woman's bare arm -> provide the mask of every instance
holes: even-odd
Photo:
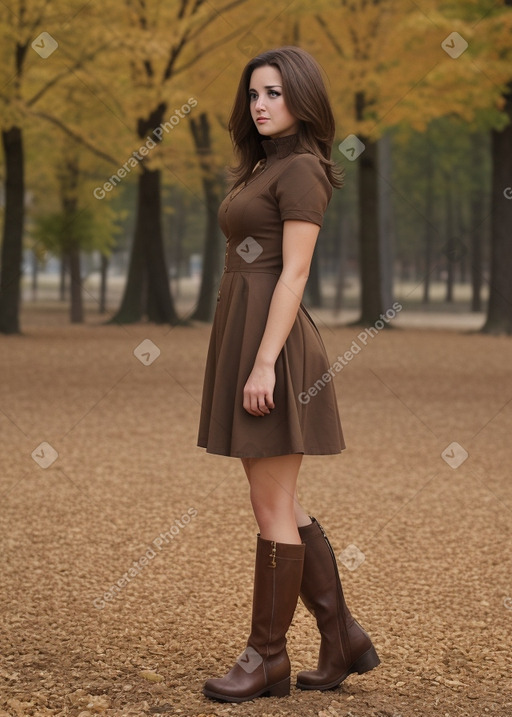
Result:
[[[314,250],[320,227],[313,223],[304,221],[288,220],[283,223],[283,242],[282,246],[283,268],[272,297],[265,329],[253,368],[244,388],[244,409],[254,416],[265,416],[274,407],[273,396],[275,381],[275,373],[274,366],[295,321],[306,283]]]

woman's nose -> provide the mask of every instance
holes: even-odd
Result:
[[[255,105],[255,109],[258,111],[262,111],[264,108],[264,103],[263,98],[259,97],[257,98]]]

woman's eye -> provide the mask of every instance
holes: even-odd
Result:
[[[257,98],[256,93],[249,93],[249,100],[252,101],[256,100]]]
[[[280,93],[278,91],[274,90],[269,90],[269,96],[272,97],[279,97],[280,95]]]

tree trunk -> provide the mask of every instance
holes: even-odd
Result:
[[[320,308],[323,306],[323,301],[320,282],[320,271],[318,255],[318,242],[314,250],[310,267],[309,276],[306,285],[306,290],[307,302],[311,307]]]
[[[99,311],[100,314],[104,314],[106,311],[107,297],[107,282],[109,262],[109,257],[105,254],[101,254],[100,281]]]
[[[183,237],[185,236],[187,224],[187,214],[188,210],[182,195],[177,195],[176,201],[173,205],[173,212],[169,222],[170,228],[170,244],[173,250],[168,253],[168,272],[170,276],[174,265],[176,269],[173,291],[173,296],[176,303],[180,302],[181,296],[181,269],[183,261]],[[188,267],[184,275],[189,276]]]
[[[512,194],[510,170],[512,164],[512,81],[507,87],[505,96],[506,104],[505,109],[511,121],[502,131],[492,131],[492,184],[491,207],[491,249],[490,290],[487,319],[482,332],[497,334],[512,334],[512,239],[511,235],[512,219]]]
[[[388,132],[377,142],[378,162],[378,203],[379,209],[378,213],[382,292],[381,302],[385,308],[391,308],[393,301],[393,258],[394,236],[394,221],[391,197],[392,165],[392,151],[391,136]]]
[[[5,205],[0,277],[0,332],[7,334],[19,333],[20,288],[22,269],[22,256],[24,213],[24,159],[22,130],[16,126],[2,132],[2,140],[5,159]]]
[[[424,274],[423,303],[427,305],[430,301],[430,293],[432,268],[433,246],[433,239],[434,235],[433,224],[434,200],[434,168],[432,158],[432,147],[429,139],[427,136],[427,159],[425,171],[427,184],[425,202],[425,221],[424,254]]]
[[[481,186],[475,184],[471,192],[470,207],[470,229],[469,233],[470,247],[471,284],[472,288],[471,312],[482,312],[482,301],[481,294],[483,282],[483,246],[486,216],[485,215],[484,196]],[[485,141],[481,134],[475,132],[472,136],[472,149],[475,166],[482,166],[484,161],[484,153],[482,149]]]
[[[211,321],[216,303],[216,296],[220,275],[221,246],[217,215],[220,202],[220,180],[213,166],[213,153],[210,129],[210,125],[207,114],[202,112],[197,119],[190,118],[190,128],[202,175],[202,183],[207,213],[203,254],[203,262],[200,288],[198,300],[192,319],[199,321]]]
[[[458,274],[460,283],[465,284],[467,280],[467,256],[468,252],[467,243],[467,234],[464,222],[464,216],[462,202],[460,196],[458,196],[455,202],[455,215],[456,239],[455,255],[454,260],[458,262],[459,266],[459,270]]]
[[[365,148],[360,157],[359,176],[359,201],[360,255],[361,299],[361,315],[357,323],[367,326],[373,325],[385,310],[383,299],[382,266],[382,258],[379,231],[379,222],[378,161],[377,144],[367,138],[362,138]]]
[[[83,311],[82,283],[80,259],[80,242],[76,235],[76,223],[78,202],[79,180],[79,165],[77,155],[71,152],[64,159],[63,169],[60,175],[62,210],[64,221],[65,235],[61,237],[63,253],[66,257],[70,278],[70,322],[75,323],[82,323],[84,318]]]
[[[456,247],[453,232],[453,204],[451,188],[451,177],[447,176],[445,199],[446,197],[446,240],[444,252],[446,257],[446,292],[445,301],[449,303],[453,302],[453,297],[454,275]]]
[[[66,281],[68,270],[68,258],[64,252],[63,252],[60,258],[60,270],[59,293],[59,300],[62,302],[66,301],[66,296],[67,290]]]
[[[128,275],[121,307],[111,321],[117,323],[133,323],[147,317],[149,321],[174,325],[178,323],[170,291],[169,280],[164,254],[161,218],[161,170],[146,170],[144,167],[138,179],[137,215],[134,241],[131,252]]]
[[[175,234],[172,243],[174,247],[174,252],[171,253],[171,261],[168,267],[168,274],[171,275],[172,268],[174,265],[174,296],[176,303],[181,299],[181,282],[182,272],[183,250],[183,232],[179,229]]]
[[[346,272],[346,267],[348,256],[348,246],[345,240],[349,233],[345,231],[346,219],[343,202],[340,202],[340,209],[337,221],[338,228],[336,246],[336,263],[337,267],[336,278],[335,293],[333,309],[336,316],[343,308],[344,287]]]
[[[82,286],[80,256],[80,246],[72,245],[68,252],[68,257],[70,273],[70,319],[72,323],[82,323],[84,319],[83,307]]]
[[[484,209],[482,195],[482,191],[475,191],[471,203],[471,227],[470,232],[471,254],[471,280],[472,288],[471,311],[476,312],[482,311],[482,302],[481,297],[482,283],[483,261],[482,241],[483,237]]]
[[[381,235],[382,225],[380,218],[381,192],[379,185],[379,154],[378,143],[364,137],[360,139],[366,147],[360,156],[358,184],[360,265],[361,289],[361,315],[357,323],[369,326],[374,324],[386,310],[385,298],[386,282],[383,271],[388,262],[384,258],[387,247],[383,247]],[[355,115],[358,120],[364,120],[367,103],[364,92],[355,92]]]
[[[138,179],[137,212],[134,238],[130,258],[128,274],[121,306],[109,323],[134,323],[147,317],[150,322],[176,324],[178,320],[173,303],[164,252],[161,213],[161,170],[147,170],[141,160],[141,173]],[[141,140],[146,140],[148,136],[157,144],[160,140],[153,134],[153,130],[162,124],[167,105],[161,102],[147,118],[138,120],[138,134]]]

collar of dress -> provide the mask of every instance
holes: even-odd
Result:
[[[298,142],[298,134],[293,134],[273,139],[269,139],[261,141],[261,145],[266,155],[268,161],[274,156],[278,159],[285,158],[295,150]]]

